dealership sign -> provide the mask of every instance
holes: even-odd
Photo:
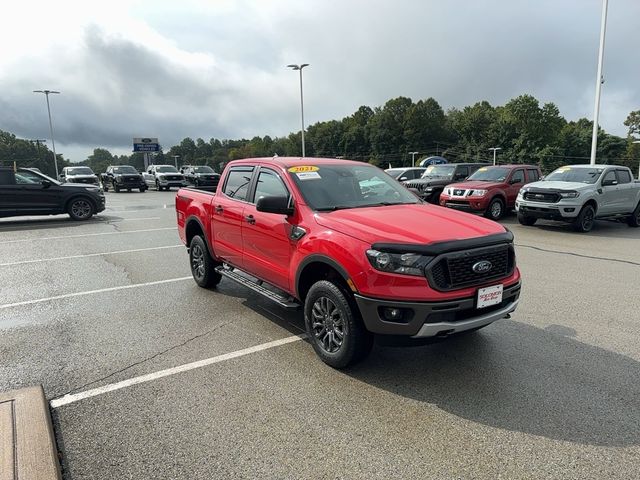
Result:
[[[133,152],[156,152],[160,150],[159,144],[158,142],[158,138],[133,138]]]

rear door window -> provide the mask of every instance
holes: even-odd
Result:
[[[246,201],[254,167],[232,167],[227,175],[223,191],[226,196],[238,200]]]
[[[621,184],[629,183],[632,181],[630,173],[626,170],[617,170],[618,181],[620,185]]]
[[[539,174],[537,170],[533,169],[528,169],[527,171],[528,177],[528,181],[530,182],[534,182],[539,180]]]

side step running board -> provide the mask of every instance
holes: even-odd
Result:
[[[266,283],[256,279],[255,280],[223,266],[215,267],[216,272],[246,287],[276,303],[284,308],[291,309],[297,309],[302,305],[293,298],[275,292],[262,286]]]

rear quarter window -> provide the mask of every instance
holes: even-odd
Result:
[[[223,193],[229,197],[238,200],[246,201],[253,170],[253,167],[235,167],[230,169],[223,188]]]

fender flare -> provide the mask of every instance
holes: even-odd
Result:
[[[346,283],[350,278],[345,268],[335,260],[323,254],[313,254],[304,258],[304,260],[298,265],[295,276],[295,292],[297,298],[301,298],[299,289],[300,277],[305,267],[314,262],[323,263],[331,267],[338,272],[345,282]]]

